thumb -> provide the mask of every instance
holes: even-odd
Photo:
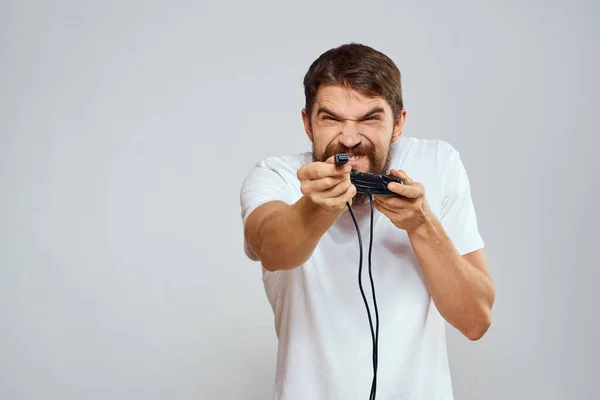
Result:
[[[389,171],[392,175],[397,177],[401,179],[406,183],[410,185],[411,184],[415,182],[402,170],[398,171],[398,170],[393,169]]]

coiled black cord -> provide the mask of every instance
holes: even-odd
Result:
[[[370,400],[374,400],[376,395],[377,378],[378,356],[379,317],[376,299],[374,283],[372,274],[371,261],[373,238],[373,221],[374,211],[373,198],[371,194],[369,194],[371,218],[370,219],[370,236],[368,258],[368,270],[372,292],[376,323],[374,330],[370,310],[364,291],[362,283],[362,268],[363,250],[361,233],[355,215],[349,202],[347,204],[349,210],[355,225],[357,232],[359,244],[359,248],[360,256],[359,261],[358,280],[360,291],[364,301],[367,312],[372,338],[373,346],[373,377],[369,399]]]

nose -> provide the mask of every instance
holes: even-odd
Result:
[[[361,143],[361,136],[357,126],[354,122],[348,121],[343,124],[342,130],[340,134],[340,141],[344,146],[348,148],[352,148]]]

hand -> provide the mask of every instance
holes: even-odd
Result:
[[[392,223],[397,227],[410,233],[427,222],[431,215],[431,212],[425,197],[425,189],[423,185],[414,181],[403,171],[392,169],[390,174],[401,179],[407,184],[404,185],[392,182],[387,188],[400,196],[382,196],[378,195],[374,196],[374,207],[389,218]]]
[[[350,178],[351,165],[347,164],[339,166],[335,164],[333,155],[325,162],[315,162],[304,165],[298,170],[297,175],[301,183],[301,190],[304,195],[311,199],[313,203],[329,211],[338,212],[344,211],[347,207],[346,203],[351,203],[353,198],[356,193],[356,187],[351,183]]]

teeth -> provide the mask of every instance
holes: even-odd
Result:
[[[350,158],[351,161],[356,161],[360,159],[361,157],[362,156],[352,155]]]

